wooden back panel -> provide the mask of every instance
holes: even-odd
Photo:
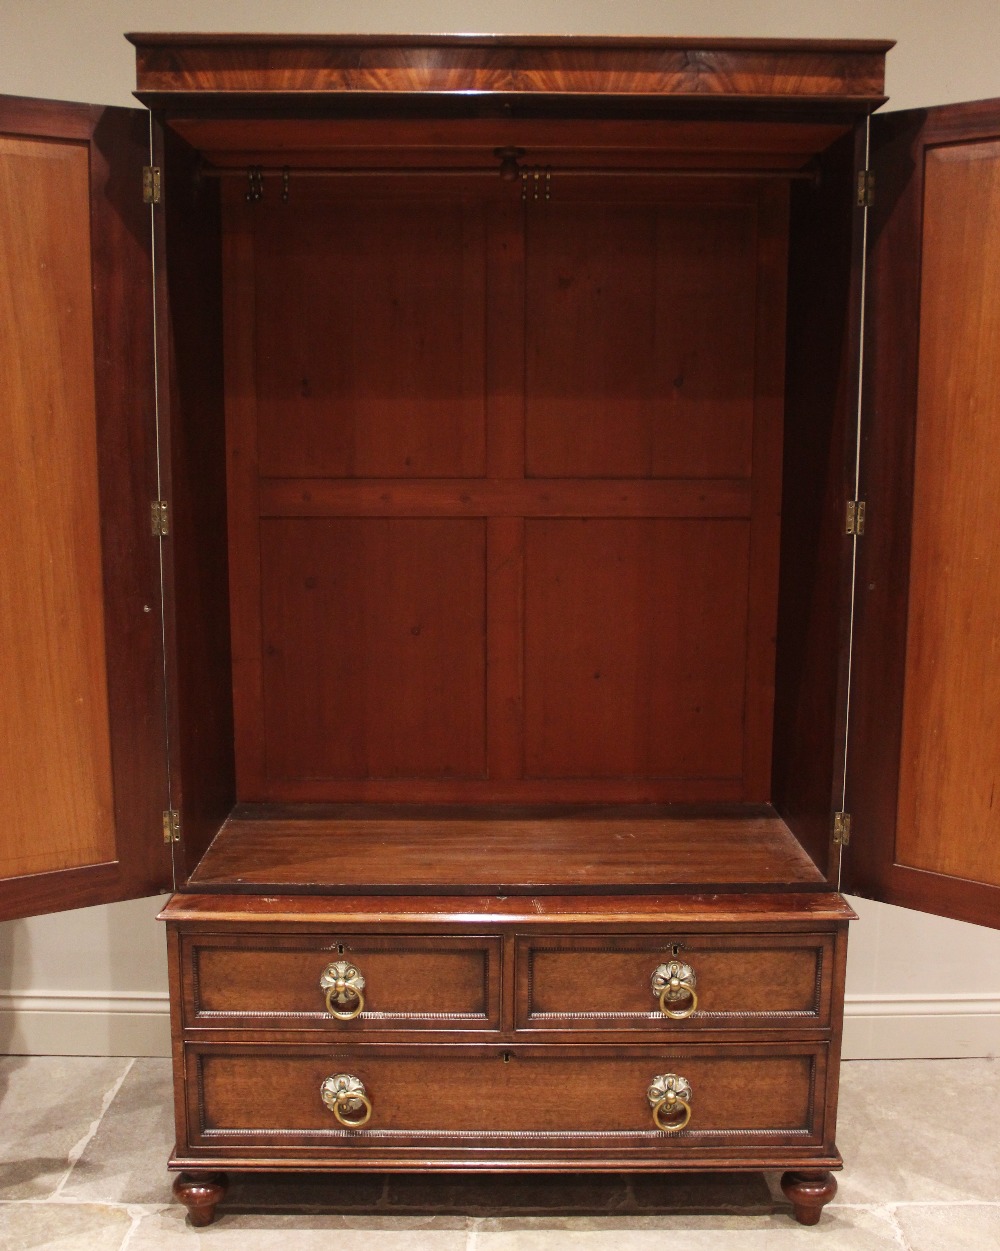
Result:
[[[227,205],[227,399],[238,796],[242,801],[603,801],[766,800],[769,796],[781,453],[786,195],[781,185],[581,180],[559,184],[552,200],[522,201],[517,187],[411,179],[296,184],[289,200],[247,204],[236,187]]]

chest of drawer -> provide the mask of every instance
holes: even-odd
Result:
[[[400,1030],[497,1030],[500,1024],[500,938],[496,936],[460,936],[271,934],[266,933],[186,934],[181,941],[181,970],[184,1025],[191,1028],[322,1030],[337,1034]]]
[[[572,935],[517,938],[516,956],[516,1025],[519,1030],[653,1031],[659,1034],[718,1029],[829,1028],[833,995],[835,939],[833,933],[711,935]]]
[[[821,1145],[824,1137],[828,1047],[820,1042],[792,1044],[657,1046],[491,1046],[352,1045],[322,1048],[188,1045],[186,1053],[191,1149],[215,1150],[237,1146],[242,1154],[307,1151],[352,1156],[418,1149],[426,1153],[459,1146],[484,1153],[539,1150],[688,1155],[739,1143],[740,1149]]]

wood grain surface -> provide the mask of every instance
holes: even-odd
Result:
[[[997,538],[1000,496],[995,417],[1000,399],[1000,139],[928,147],[924,167],[924,226],[921,272],[919,363],[913,521],[896,858],[902,865],[1000,886],[1000,841],[996,838],[1000,805],[1000,678],[997,624],[1000,617],[1000,545]]]
[[[400,818],[396,816],[254,816],[252,812],[230,818],[189,880],[189,887],[202,890],[303,891],[338,893],[392,891],[478,893],[484,891],[639,891],[707,889],[724,885],[736,889],[820,884],[824,879],[778,818],[769,809],[749,808],[743,813],[660,814],[625,818],[592,810],[584,816],[506,817],[496,812],[478,817]]]
[[[332,1038],[377,1032],[495,1030],[500,1029],[500,936],[388,936],[344,931],[333,937],[277,934],[255,936],[244,933],[186,938],[182,947],[185,1023],[189,1028],[323,1030]],[[339,1020],[327,1011],[320,979],[325,969],[336,961],[348,961],[365,979],[363,1012],[351,1020]],[[353,1009],[357,1002],[347,1001],[345,1010]]]
[[[776,41],[558,38],[489,36],[273,37],[132,34],[128,37],[137,46],[137,86],[141,93],[365,92],[536,93],[693,96],[698,97],[881,100],[884,82],[884,56],[891,44],[884,41]]]
[[[829,1026],[833,954],[832,935],[812,936],[808,941],[797,935],[718,937],[662,936],[661,941],[616,935],[591,936],[578,933],[561,937],[518,938],[515,965],[518,984],[517,1025],[524,1030],[654,1031],[663,1038],[708,1029],[813,1028]],[[698,1003],[693,1015],[676,1021],[662,1014],[649,980],[658,967],[671,960],[683,961],[694,970]],[[684,999],[671,1006],[679,1010],[687,1007]]]
[[[335,1157],[364,1151],[369,1141],[378,1148],[459,1145],[502,1151],[526,1136],[521,1145],[561,1149],[564,1156],[599,1147],[659,1156],[696,1155],[699,1147],[821,1146],[824,1108],[819,1093],[826,1069],[826,1045],[802,1044],[699,1047],[638,1045],[624,1055],[615,1047],[482,1047],[344,1046],[318,1053],[305,1049],[188,1045],[190,1145],[234,1150],[323,1146]],[[686,1076],[693,1090],[691,1127],[675,1136],[655,1129],[646,1092],[654,1077],[669,1071]],[[319,1098],[322,1081],[335,1073],[350,1073],[363,1081],[373,1105],[372,1120],[364,1130],[344,1130]]]
[[[0,104],[0,212],[3,242],[0,258],[0,388],[4,447],[0,509],[0,637],[6,668],[1,688],[0,768],[3,774],[0,915],[6,919],[164,890],[170,882],[170,858],[160,834],[166,779],[158,546],[149,531],[149,506],[156,490],[149,212],[135,192],[148,151],[148,121],[139,111],[4,97]]]
[[[864,214],[856,205],[855,172],[863,160],[864,128],[843,137],[822,157],[820,186],[794,186],[791,194],[784,441],[774,715],[772,800],[811,857],[835,876],[840,851],[832,842],[831,814],[842,806],[852,585],[852,547],[844,532],[843,508],[854,492]],[[860,682],[858,704],[864,717],[868,701]],[[876,720],[884,714],[876,697],[871,708]]]
[[[154,124],[154,155],[171,190],[154,214],[157,267],[156,289],[161,488],[171,510],[171,534],[163,549],[167,651],[166,671],[171,741],[171,807],[182,813],[183,837],[176,849],[180,877],[193,866],[221,823],[235,796],[226,504],[227,472],[223,399],[224,362],[221,289],[222,247],[218,188],[198,179],[199,155],[167,128]]]
[[[351,192],[314,183],[303,199],[248,204],[236,187],[227,187],[227,375],[234,672],[239,798],[246,801],[689,801],[768,800],[777,566],[786,190],[724,180],[672,188],[580,183],[551,203],[520,203],[517,188],[388,187],[363,179]]]
[[[890,115],[873,127],[873,151],[887,195],[872,211],[861,490],[881,522],[871,527],[859,553],[854,680],[866,694],[853,715],[847,790],[858,836],[845,856],[845,885],[859,894],[995,927],[1000,911],[995,853],[993,780],[997,772],[991,621],[995,612],[997,572],[992,404],[998,385],[992,346],[997,322],[997,253],[991,225],[998,213],[996,156],[1000,135],[1000,102],[985,101]]]
[[[245,177],[247,165],[338,168],[482,168],[496,177],[499,170],[496,148],[525,146],[525,122],[511,118],[457,118],[448,120],[293,117],[241,118],[187,115],[170,118],[170,127],[201,152],[212,167],[236,169]],[[845,133],[845,123],[762,121],[622,120],[594,118],[582,125],[573,119],[533,120],[525,164],[608,168],[652,166],[743,169],[800,170]],[[298,195],[304,183],[296,178],[293,182]]]
[[[4,654],[18,659],[4,680],[1,714],[4,786],[0,790],[0,826],[4,833],[2,872],[16,876],[111,860],[115,848],[104,631],[96,430],[89,196],[89,155],[87,143],[0,137],[0,216],[10,230],[18,224],[19,247],[3,249],[0,320],[5,327],[1,389],[6,453],[0,460],[3,544],[0,641]]]
[[[357,926],[376,926],[384,932],[459,930],[502,923],[527,931],[597,925],[605,932],[663,933],[666,926],[701,934],[705,929],[756,933],[781,927],[786,932],[805,932],[832,923],[845,924],[857,916],[840,895],[809,890],[782,893],[545,895],[473,896],[442,893],[429,897],[398,895],[347,895],[327,898],[286,894],[175,893],[158,918],[170,923],[168,933],[181,924],[192,933],[217,932],[220,925],[236,925],[244,933],[273,933],[276,926],[294,926],[306,932],[321,932]],[[675,941],[666,929],[668,944]]]

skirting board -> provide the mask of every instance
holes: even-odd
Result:
[[[0,991],[0,1053],[29,1055],[170,1056],[169,1003],[167,993],[48,991]]]
[[[0,1054],[100,1055],[105,1056],[167,1056],[171,1053],[167,993],[127,993],[0,991]],[[1000,1052],[1000,993],[956,995],[858,995],[847,997],[843,1054],[845,1059],[938,1058],[997,1056]]]
[[[1000,1054],[1000,993],[956,995],[848,995],[845,1005],[843,1059],[955,1058],[992,1057]]]

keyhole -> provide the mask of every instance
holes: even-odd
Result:
[[[675,957],[679,956],[681,949],[680,944],[673,944],[671,948],[672,954]]]
[[[343,944],[338,944],[337,949],[338,954],[344,954],[345,948]]]
[[[511,1062],[511,1053],[505,1050],[502,1054],[502,1059],[505,1064]]]

